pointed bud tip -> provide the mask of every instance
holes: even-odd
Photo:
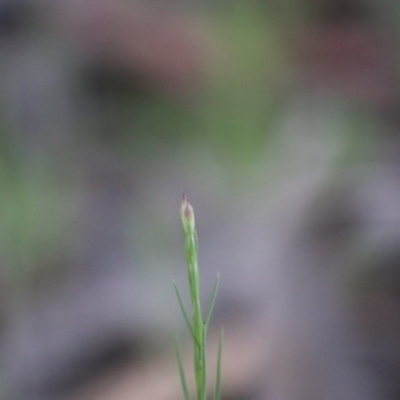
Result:
[[[192,206],[191,206],[185,193],[182,194],[181,213],[181,218],[184,230],[186,234],[193,232],[195,228],[195,224],[194,213]]]

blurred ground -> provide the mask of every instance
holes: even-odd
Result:
[[[180,394],[171,338],[177,330],[185,339],[184,326],[170,281],[174,279],[185,288],[185,269],[178,209],[181,192],[187,192],[196,210],[205,300],[210,295],[217,270],[221,273],[221,288],[216,305],[214,330],[225,325],[224,400],[350,400],[397,399],[400,393],[399,264],[400,233],[398,24],[400,7],[394,2],[326,0],[175,2],[90,0],[0,0],[0,399],[63,400],[176,399]],[[212,336],[209,353],[215,354]]]

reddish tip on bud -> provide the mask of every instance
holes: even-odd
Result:
[[[185,193],[183,193],[182,195],[181,212],[180,210],[183,228],[186,235],[190,235],[194,233],[195,229],[195,222],[194,211],[188,200],[188,199]]]

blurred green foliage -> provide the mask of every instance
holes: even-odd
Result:
[[[1,273],[6,282],[14,283],[23,281],[28,282],[35,279],[36,275],[59,266],[65,251],[66,243],[71,237],[70,232],[76,197],[76,191],[72,191],[67,176],[71,174],[64,169],[62,160],[66,161],[67,154],[61,154],[61,158],[54,154],[39,154],[33,155],[16,140],[17,135],[10,134],[13,130],[9,128],[1,131],[0,160],[0,218],[1,224],[0,235]]]
[[[258,1],[234,2],[213,7],[202,14],[209,29],[208,33],[217,50],[210,78],[190,99],[172,98],[162,93],[150,92],[135,87],[131,89],[108,87],[106,103],[91,115],[82,115],[77,132],[78,140],[71,146],[47,149],[34,155],[17,140],[20,136],[10,124],[2,123],[0,135],[1,144],[0,153],[0,248],[1,260],[10,279],[31,279],[41,271],[63,264],[66,249],[73,238],[74,216],[79,210],[80,177],[85,176],[85,165],[75,161],[73,145],[94,149],[105,148],[128,161],[138,171],[150,165],[161,165],[177,148],[207,148],[233,181],[243,181],[264,152],[273,131],[273,123],[278,115],[282,99],[279,84],[287,74],[284,46],[281,41],[279,28],[263,3]],[[76,149],[82,154],[86,150]]]

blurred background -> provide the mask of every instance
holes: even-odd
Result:
[[[180,333],[185,359],[191,368],[190,342],[170,280],[176,279],[187,299],[186,276],[179,212],[181,193],[186,192],[196,212],[204,300],[209,299],[217,271],[222,275],[210,337],[210,355],[215,360],[215,333],[224,324],[223,400],[388,400],[400,398],[400,149],[399,2],[392,0],[173,0],[0,0],[0,400],[174,400],[181,398],[178,372],[173,351],[173,334]]]

